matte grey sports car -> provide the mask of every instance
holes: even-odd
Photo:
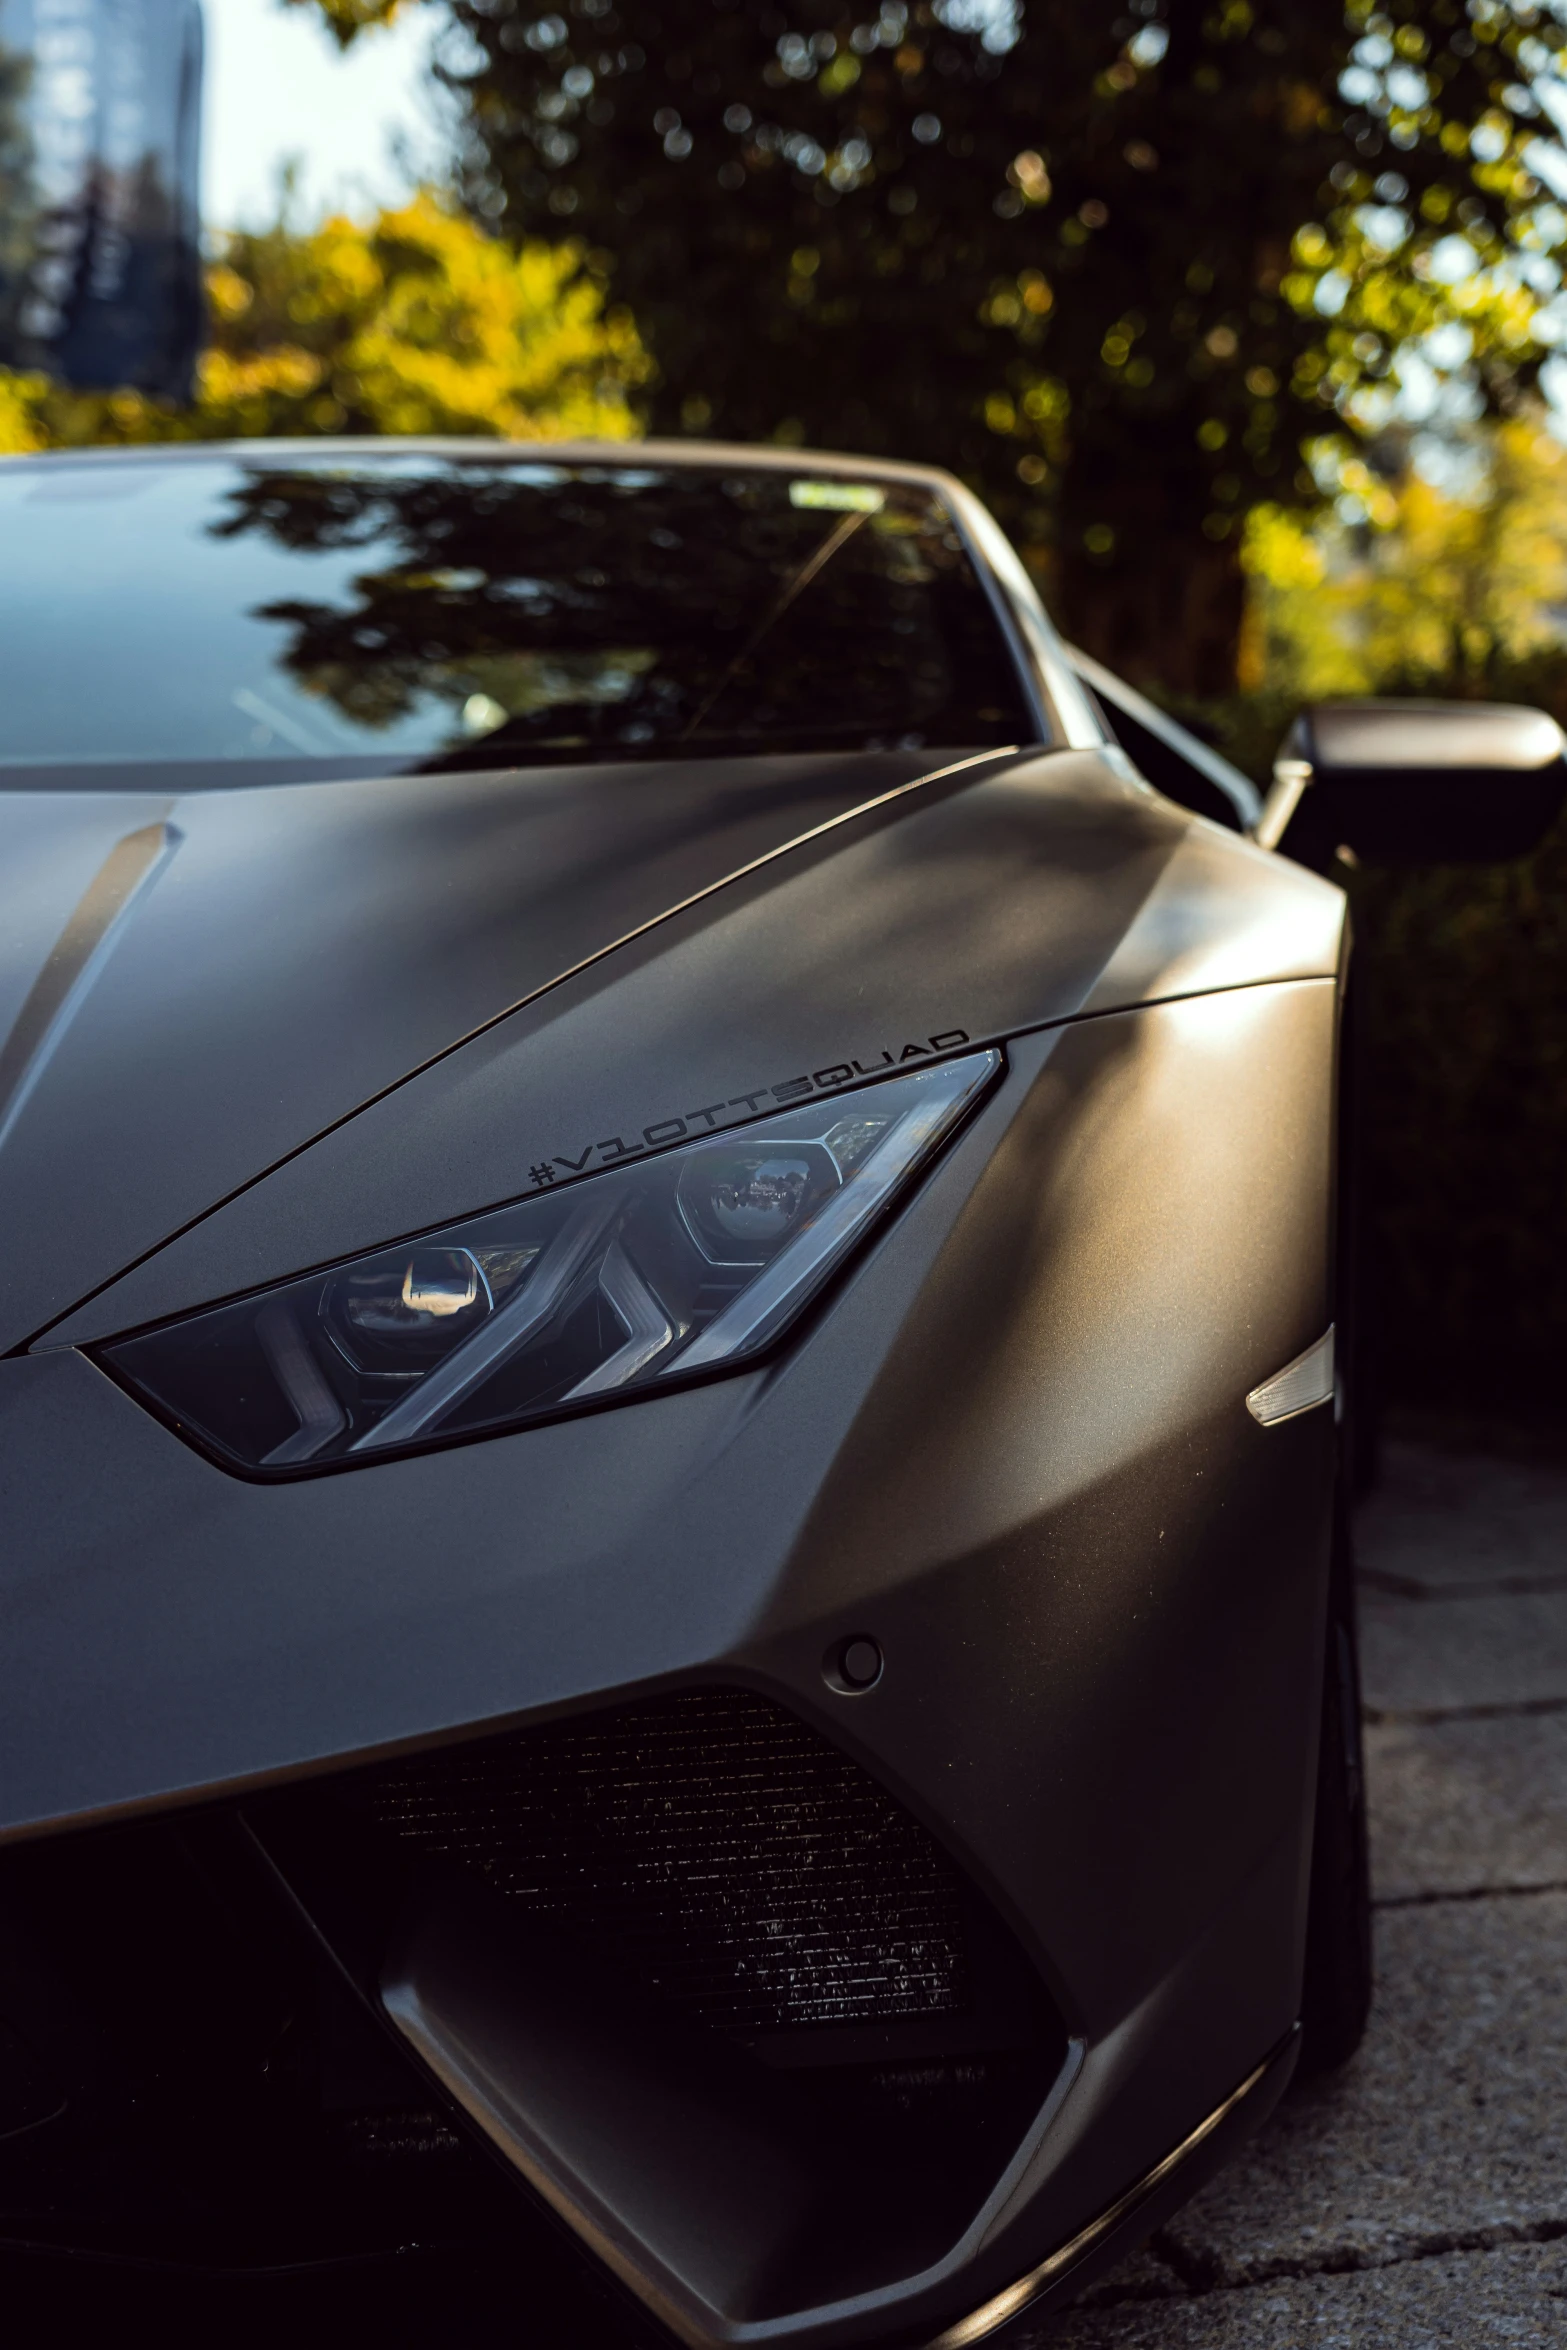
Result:
[[[1513,854],[1562,798],[1562,737],[1537,713],[1349,705],[1306,713],[1265,804],[1224,761],[1054,636],[1021,561],[965,489],[922,468],[742,449],[353,442],[14,459],[0,465],[0,1228],[5,1234],[0,1379],[0,2239],[243,2272],[437,2243],[509,2271],[550,2211],[654,2323],[688,2344],[964,2345],[1077,2288],[1203,2180],[1308,2061],[1339,2062],[1358,2039],[1370,1988],[1353,1615],[1342,1528],[1355,1221],[1336,1097],[1347,931],[1333,853]]]

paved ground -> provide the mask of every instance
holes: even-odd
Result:
[[[1425,2350],[1426,2345],[1567,2345],[1567,1473],[1395,1446],[1358,1532],[1377,1919],[1378,2000],[1366,2046],[1340,2078],[1293,2095],[1242,2160],[1068,2317],[1023,2338],[1018,2350]]]

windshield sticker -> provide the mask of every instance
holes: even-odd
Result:
[[[880,511],[886,500],[886,491],[873,485],[836,480],[798,480],[791,482],[789,490],[790,502],[793,507],[810,510],[873,513]]]

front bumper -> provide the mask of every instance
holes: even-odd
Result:
[[[69,1348],[0,1363],[0,1474],[9,1538],[1,1565],[0,1833],[19,1840],[170,1807],[238,1805],[335,1956],[444,2089],[665,2320],[691,2342],[927,2340],[1008,2290],[1119,2203],[1288,2038],[1298,1994],[1333,1449],[1326,1412],[1263,1431],[1242,1398],[1327,1325],[1333,984],[1303,981],[1113,1015],[1015,1041],[1005,1081],[926,1184],[789,1352],[764,1370],[522,1434],[280,1487],[242,1483],[197,1456]],[[341,1920],[299,1856],[298,1819],[326,1782],[390,1756],[710,1690],[749,1692],[849,1758],[932,1838],[1029,1974],[1036,2092],[961,2213],[937,2196],[925,2222],[857,2220],[792,2174],[777,2225],[723,2218],[710,2190],[720,2109],[769,2164],[780,2142],[729,2080],[700,2089],[642,2058],[539,1954],[474,1917],[467,1887],[414,1874],[377,1925],[374,1901]],[[533,1969],[532,2013],[565,2017],[552,2042],[599,2090],[597,2173],[529,2103],[502,1985]],[[627,2218],[607,2180],[645,2175],[655,2123],[670,2187],[663,2216]],[[886,1667],[871,1690],[848,1690],[832,1664],[853,1635],[874,1637]]]

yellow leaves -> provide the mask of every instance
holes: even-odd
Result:
[[[298,347],[283,346],[253,358],[238,358],[217,347],[203,353],[198,372],[197,412],[225,418],[224,431],[236,437],[265,437],[279,408],[291,410],[302,406],[321,386],[324,370],[321,360]]]
[[[1473,446],[1474,472],[1443,487],[1412,471],[1390,484],[1351,455],[1338,468],[1340,499],[1355,500],[1373,525],[1369,534],[1333,518],[1313,526],[1277,509],[1259,508],[1249,517],[1244,557],[1251,582],[1251,631],[1265,643],[1261,666],[1271,683],[1305,697],[1417,687],[1422,676],[1451,682],[1467,673],[1479,679],[1494,658],[1521,658],[1560,642],[1559,609],[1567,597],[1567,451],[1532,419],[1514,417]]]
[[[1483,361],[1488,355],[1509,363],[1538,352],[1550,330],[1536,336],[1539,311],[1551,297],[1526,283],[1499,231],[1461,205],[1457,227],[1450,190],[1431,190],[1414,211],[1363,206],[1360,187],[1324,223],[1308,222],[1294,235],[1294,267],[1283,278],[1281,291],[1296,313],[1319,321],[1319,349],[1296,360],[1295,389],[1308,395],[1313,384],[1357,430],[1377,431],[1387,422],[1393,356],[1446,324],[1463,323],[1466,350]],[[1510,161],[1495,168],[1500,175],[1514,172]]]
[[[1018,422],[1015,404],[1010,397],[1001,393],[993,393],[986,397],[984,405],[984,418],[989,431],[1002,435],[1010,435],[1016,431]]]
[[[1052,183],[1044,159],[1035,150],[1025,150],[1016,155],[1008,168],[1007,177],[1030,205],[1042,205],[1048,202],[1052,193]]]
[[[399,12],[405,0],[286,0],[290,6],[308,5],[318,9],[340,46],[346,49],[361,31],[390,22]]]
[[[1195,437],[1199,446],[1207,452],[1213,453],[1224,447],[1229,437],[1227,426],[1219,418],[1209,417],[1198,426]]]
[[[1035,487],[1045,480],[1052,467],[1060,467],[1067,455],[1067,426],[1072,403],[1066,384],[1056,377],[1036,377],[1015,401],[1002,395],[1013,420],[1009,428],[1015,436],[1031,444],[1026,459],[1019,461],[1019,478]]]
[[[1023,328],[1024,342],[1037,342],[1038,334],[1033,322],[1048,316],[1054,305],[1054,291],[1043,273],[1036,269],[1024,269],[1013,281],[999,280],[994,282],[978,313],[984,323],[1004,328]]]
[[[530,245],[517,252],[426,194],[362,227],[338,217],[303,235],[282,228],[230,237],[208,275],[211,341],[199,364],[196,403],[187,411],[174,411],[133,394],[75,395],[36,380],[0,374],[0,448],[99,441],[179,440],[345,431],[624,439],[638,429],[633,400],[650,371],[627,312],[610,308],[576,248]]]
[[[1398,517],[1398,505],[1393,491],[1385,480],[1358,456],[1350,456],[1341,464],[1339,475],[1341,494],[1357,501],[1364,516],[1376,529],[1387,530],[1393,527]]]
[[[1280,591],[1317,588],[1323,581],[1327,567],[1325,553],[1317,535],[1296,511],[1265,503],[1250,510],[1241,558],[1247,573]]]
[[[207,270],[206,285],[208,300],[212,310],[219,318],[227,320],[242,316],[253,300],[253,289],[239,274],[222,262]]]
[[[815,291],[813,280],[818,258],[814,254],[809,256],[810,267],[803,269],[799,266],[801,256],[796,253],[785,286],[786,297],[797,306],[806,306],[813,300]]]
[[[1046,378],[1033,385],[1025,395],[1023,405],[1025,413],[1032,422],[1048,425],[1063,424],[1070,410],[1070,399],[1065,385],[1058,380]]]
[[[40,376],[0,371],[0,452],[20,453],[35,449],[127,444],[194,437],[172,411],[155,405],[138,393],[89,394],[69,391]]]
[[[1100,347],[1100,360],[1111,369],[1127,369],[1128,378],[1139,385],[1152,380],[1152,368],[1141,362],[1128,366],[1136,339],[1146,331],[1147,320],[1141,312],[1129,311],[1107,329]]]
[[[0,372],[0,454],[21,454],[46,446],[47,440],[42,421],[42,412],[50,387],[41,376]]]

